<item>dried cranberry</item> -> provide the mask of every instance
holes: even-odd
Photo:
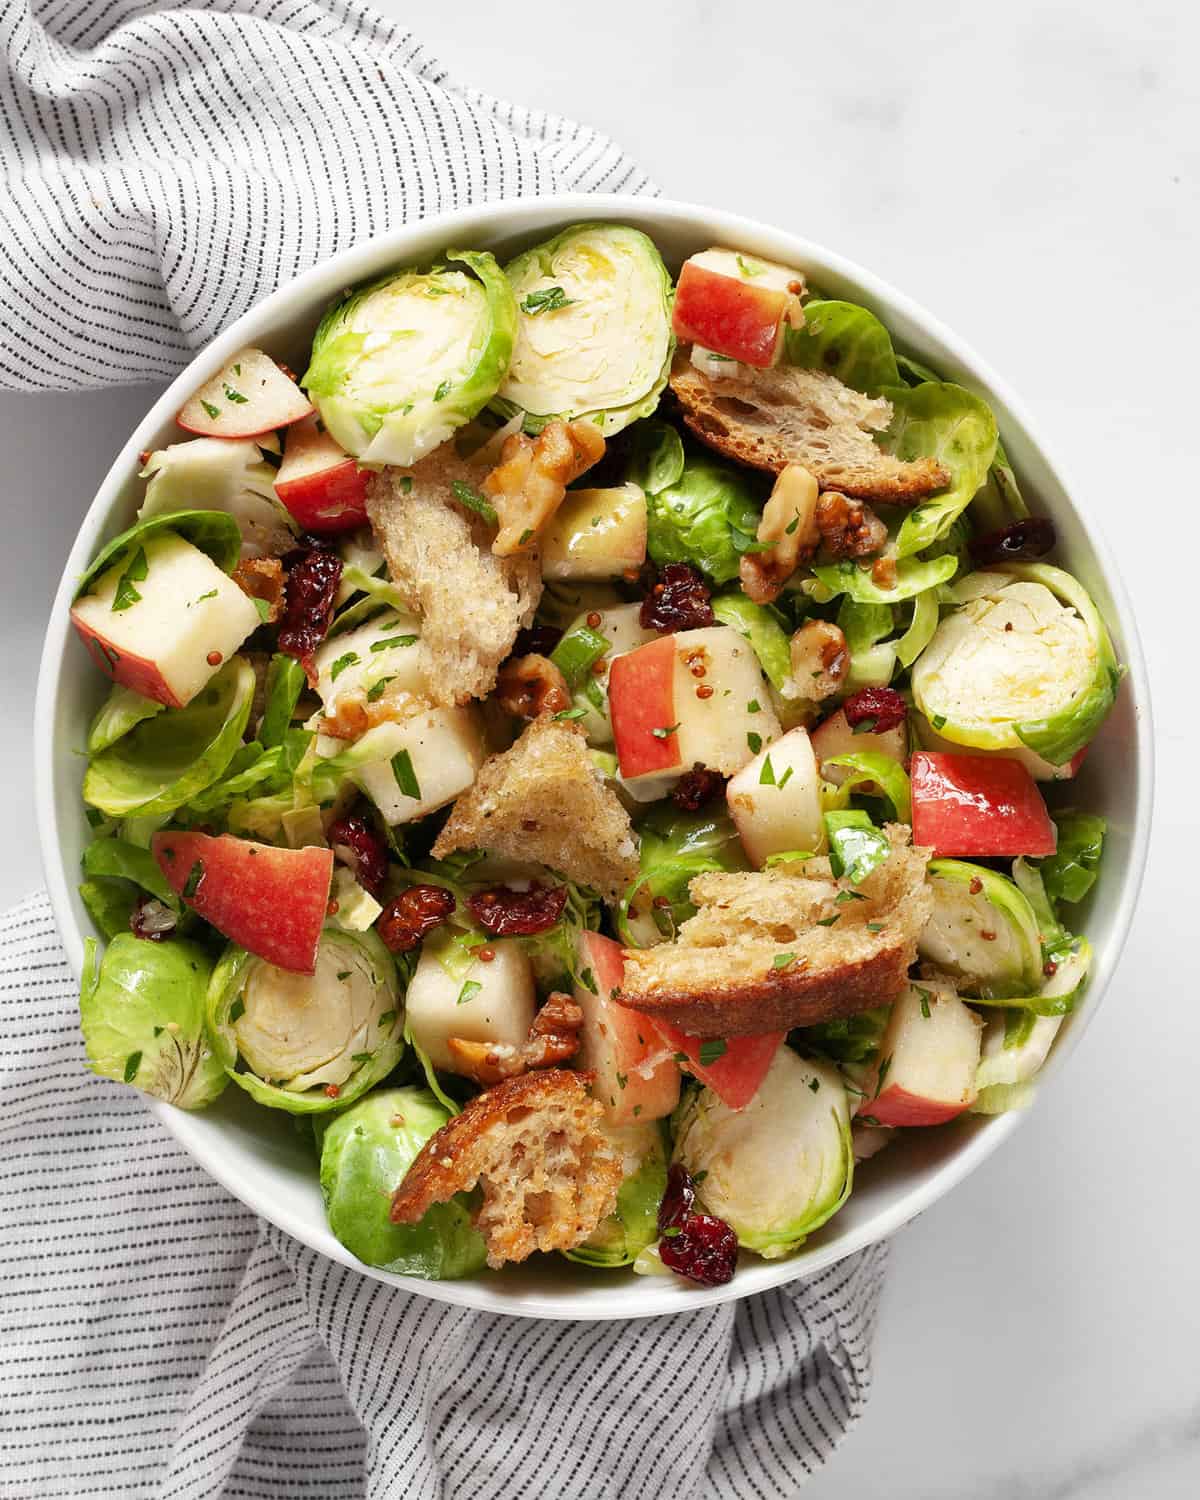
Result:
[[[678,1228],[678,1233],[664,1235],[658,1244],[661,1261],[672,1270],[703,1286],[714,1286],[728,1283],[735,1273],[738,1250],[738,1240],[732,1228],[721,1219],[701,1214],[690,1214]]]
[[[279,651],[297,658],[308,667],[312,654],[325,637],[332,617],[336,593],[341,580],[343,565],[340,557],[323,545],[308,545],[318,539],[302,538],[303,545],[287,555],[283,560],[287,575],[285,602],[278,635]]]
[[[536,625],[519,631],[512,647],[512,656],[518,656],[532,654],[549,657],[565,633],[559,628],[547,625]]]
[[[693,768],[682,776],[672,791],[671,796],[676,805],[685,811],[695,812],[724,793],[725,779],[720,774],[697,763]]]
[[[414,885],[405,890],[385,908],[376,925],[380,938],[393,953],[405,953],[415,949],[425,936],[443,923],[454,911],[456,904],[455,896],[443,887],[431,885]]]
[[[680,1163],[670,1166],[665,1190],[659,1207],[657,1224],[660,1236],[669,1227],[680,1225],[692,1214],[695,1198],[695,1185],[690,1173]]]
[[[895,689],[871,687],[863,689],[846,699],[842,708],[848,723],[853,730],[863,725],[861,732],[883,733],[896,727],[905,721],[907,712],[905,700]]]
[[[178,918],[171,908],[157,898],[146,896],[137,901],[131,912],[129,925],[134,937],[150,941],[162,941],[175,933]]]
[[[662,568],[658,579],[642,603],[639,619],[643,628],[668,633],[713,625],[715,619],[710,602],[710,590],[698,570],[686,563],[669,563]]]
[[[1035,559],[1048,553],[1056,544],[1056,530],[1053,522],[1047,517],[1027,517],[1003,528],[973,539],[969,546],[975,562],[988,563]]]
[[[363,816],[349,815],[333,821],[328,831],[328,841],[337,856],[353,870],[358,883],[374,897],[379,898],[387,874],[388,858],[385,840]]]
[[[559,920],[567,899],[567,886],[543,887],[535,884],[527,891],[519,891],[503,886],[493,887],[468,897],[466,904],[478,923],[490,934],[497,937],[534,935],[548,930]]]

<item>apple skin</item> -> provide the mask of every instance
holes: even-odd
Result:
[[[318,428],[316,414],[311,414],[288,428],[282,462],[273,486],[279,500],[305,530],[318,533],[332,533],[360,527],[367,523],[366,498],[368,472],[359,468],[354,458],[345,452],[326,430]]]
[[[257,956],[287,971],[314,974],[321,930],[326,918],[334,861],[332,849],[310,846],[298,849],[280,848],[234,837],[181,831],[156,833],[150,848],[168,883],[187,905],[226,937]],[[183,893],[197,867],[200,872],[190,896]]]
[[[609,1124],[618,1126],[664,1118],[672,1112],[679,1100],[680,1069],[652,1024],[646,1018],[617,1004],[613,997],[623,978],[623,951],[617,942],[591,931],[581,933],[574,997],[584,1014],[577,1065],[596,1074],[593,1095],[600,1101]],[[585,972],[596,981],[595,991],[582,979]]]
[[[201,436],[240,439],[258,437],[298,421],[312,413],[313,407],[295,382],[264,351],[248,348],[236,353],[222,370],[207,382],[185,403],[176,416],[177,425],[183,430]],[[241,400],[229,400],[226,391],[235,391]]]
[[[916,751],[910,762],[913,843],[917,846],[931,848],[937,857],[983,857],[1048,856],[1056,851],[1056,830],[1041,794],[1029,772],[1020,762],[999,756]]]
[[[787,1032],[773,1032],[727,1038],[722,1056],[707,1064],[699,1062],[701,1049],[709,1044],[703,1039],[692,1036],[661,1020],[652,1020],[631,1011],[642,1022],[656,1029],[673,1053],[685,1053],[689,1061],[682,1065],[704,1085],[711,1088],[731,1110],[740,1110],[753,1100]]]
[[[858,1112],[885,1126],[926,1126],[944,1123],[962,1113],[974,1102],[982,1038],[982,1019],[958,997],[953,986],[940,982],[913,984],[894,1003],[880,1047],[879,1059],[889,1059],[883,1086],[873,1098],[869,1087]],[[878,1082],[878,1067],[872,1076]]]
[[[71,615],[72,623],[96,666],[114,682],[168,707],[177,708],[184,706],[168,685],[155,661],[125,652],[119,652],[83,621],[73,608]]]
[[[783,324],[791,302],[786,292],[766,286],[758,286],[687,261],[682,268],[676,290],[673,311],[673,330],[680,343],[693,343],[747,365],[765,369],[777,362],[782,344]]]
[[[614,740],[622,777],[626,780],[683,768],[677,734],[655,735],[655,729],[668,729],[675,725],[675,680],[676,642],[668,634],[612,661],[608,688]]]

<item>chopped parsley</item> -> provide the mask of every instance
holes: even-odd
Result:
[[[796,959],[796,955],[793,951],[774,955],[773,962],[773,969],[780,970],[786,968],[793,964]]]
[[[931,717],[931,722],[934,728],[940,731],[945,725],[947,721],[946,716],[936,714]]]
[[[579,975],[580,982],[594,995],[599,993],[593,971],[589,968],[584,968]]]
[[[412,477],[408,475],[400,476],[399,485],[401,492],[407,494],[411,493],[413,485],[413,481]]]
[[[854,735],[874,733],[877,721],[875,717],[868,716],[860,720],[853,726],[852,731]]]
[[[881,1091],[893,1061],[893,1057],[889,1054],[887,1057],[881,1060],[875,1089],[872,1097],[877,1098]]]
[[[543,313],[559,310],[573,304],[574,299],[567,298],[562,287],[557,285],[537,291],[531,292],[521,304],[521,310],[531,316],[537,316]]]
[[[201,406],[210,419],[217,420],[221,415],[220,408],[213,404],[201,398]]]
[[[713,1039],[702,1042],[699,1050],[698,1061],[700,1065],[706,1067],[711,1065],[725,1055],[728,1049],[725,1039]]]
[[[836,923],[841,915],[836,913],[828,917],[817,920],[817,925],[824,927],[829,927]]]
[[[251,596],[254,605],[259,616],[260,623],[267,623],[270,615],[270,603],[266,600],[255,596]]]
[[[181,892],[184,899],[191,899],[196,893],[204,875],[204,867],[202,861],[197,861],[192,865]]]
[[[395,676],[388,676],[380,679],[370,686],[367,692],[366,698],[368,702],[375,702],[379,700],[390,683],[395,680]]]
[[[808,1086],[810,1090],[814,1093],[818,1092],[820,1087],[820,1080],[816,1077],[812,1077]]]
[[[131,1083],[136,1075],[142,1060],[142,1051],[137,1051],[130,1054],[126,1060],[123,1075],[124,1082],[127,1084]]]
[[[785,534],[789,535],[793,535],[796,531],[798,527],[800,517],[797,511],[793,519],[785,529]]]
[[[141,600],[142,596],[134,585],[148,577],[148,563],[144,547],[139,547],[119,578],[111,608],[112,612],[124,611]]]
[[[865,924],[867,930],[873,933],[877,933],[885,930],[885,923],[869,922]]]
[[[374,1054],[367,1052],[352,1053],[352,1062],[361,1063],[369,1062]]]
[[[760,772],[759,781],[759,785],[765,785],[776,786],[776,780],[774,770],[769,752],[765,758]]]
[[[763,266],[747,261],[739,253],[736,256],[738,267],[742,274],[749,277],[755,277],[763,274],[765,269]]]
[[[409,647],[416,643],[418,639],[416,633],[389,637],[372,643],[370,647],[371,653],[377,653],[393,647]]]
[[[794,767],[789,766],[785,770],[783,776],[778,780],[777,785],[778,789],[782,790],[794,774]]]
[[[218,590],[214,588],[198,597],[192,604],[196,604],[218,596]]]
[[[239,1020],[245,1011],[245,1005],[243,997],[239,995],[232,1004],[229,1014],[229,1020],[231,1024]]]
[[[449,393],[451,389],[451,381],[447,379],[441,382],[435,391],[433,399],[435,403],[443,400]]]
[[[523,547],[532,539],[534,532],[531,528],[526,528],[520,535],[518,545]]]
[[[925,1019],[931,1018],[931,1007],[930,1003],[932,996],[930,991],[919,986],[915,986],[916,991],[920,999],[921,1016]]]
[[[481,991],[482,987],[481,982],[470,980],[464,982],[457,999],[456,1005],[461,1005],[468,1002],[477,994]]]
[[[393,774],[400,790],[404,795],[418,800],[421,795],[420,786],[413,767],[410,754],[407,749],[403,749],[391,759]]]
[[[755,732],[748,732],[746,737],[748,746],[753,754],[757,755],[762,747],[762,736]]]
[[[330,680],[335,681],[348,667],[358,664],[360,659],[356,652],[351,651],[344,654],[334,661],[330,669]]]
[[[499,522],[497,513],[489,501],[466,483],[456,480],[451,483],[451,489],[458,502],[478,515],[490,525],[498,526]]]
[[[585,716],[587,709],[581,706],[568,709],[556,712],[553,716],[554,721],[563,721],[578,720]]]
[[[338,981],[343,981],[349,977],[351,971],[347,970],[339,971],[336,976]]]
[[[397,1013],[394,1009],[384,1012],[379,1018],[377,1024],[380,1028],[394,1023]]]
[[[224,393],[226,400],[234,404],[245,404],[248,398],[242,393],[229,385],[225,385],[224,389]]]
[[[672,725],[656,727],[652,729],[652,735],[657,739],[664,740],[675,734],[680,726],[679,722]]]
[[[619,1089],[624,1090],[627,1084],[628,1079],[628,1075],[617,1072],[616,1078]]]
[[[754,699],[748,701],[747,706],[747,712],[753,714],[761,711],[761,707],[758,701]]]
[[[864,893],[847,889],[840,891],[834,899],[836,905],[843,905],[850,901],[861,900],[867,899]]]

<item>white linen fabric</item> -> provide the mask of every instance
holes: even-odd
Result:
[[[204,1174],[164,1131],[135,1092],[88,1075],[77,1026],[75,987],[44,895],[0,918],[0,1497],[372,1497],[553,1500],[793,1494],[862,1413],[870,1387],[870,1345],[887,1250],[877,1246],[814,1279],[738,1303],[669,1318],[598,1324],[542,1322],[476,1314],[394,1290],[318,1256],[253,1215]],[[7,183],[0,204],[0,387],[49,390],[165,377],[260,296],[319,258],[402,221],[483,199],[566,190],[652,191],[642,172],[604,136],[554,116],[513,107],[452,83],[409,32],[349,0],[197,0],[185,7],[102,0],[0,1],[0,30],[10,69],[0,86],[0,148]]]

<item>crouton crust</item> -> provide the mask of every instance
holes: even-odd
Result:
[[[833,879],[825,859],[750,873],[715,873],[695,878],[689,888],[698,913],[682,925],[676,942],[627,952],[619,1003],[703,1039],[763,1033],[840,1019],[895,1000],[907,984],[919,934],[930,912],[931,899],[923,879],[929,851],[907,848],[908,829],[893,824],[887,829],[894,848],[888,860],[857,887]],[[839,893],[852,889],[864,899],[838,902]]]
[[[512,747],[485,760],[473,786],[459,797],[431,852],[437,860],[461,849],[484,848],[517,860],[542,863],[576,882],[596,888],[607,901],[615,902],[638,873],[638,850],[629,815],[591,762],[583,732],[573,723],[544,716],[531,723]]]
[[[931,458],[903,461],[885,452],[873,440],[872,433],[885,430],[891,420],[892,406],[885,398],[870,398],[852,389],[828,372],[785,365],[762,370],[739,367],[732,374],[713,379],[681,355],[673,367],[669,383],[681,405],[685,423],[700,440],[740,463],[777,473],[793,463],[811,471],[822,490],[834,489],[854,498],[911,506],[950,482],[949,472]]]
[[[492,555],[492,529],[454,498],[453,483],[467,484],[476,493],[489,468],[487,460],[461,459],[450,441],[409,470],[386,468],[368,481],[367,511],[376,537],[384,553],[391,578],[421,619],[422,670],[433,701],[447,707],[486,696],[494,685],[499,665],[510,653],[518,631],[531,622],[542,592],[539,558],[533,552],[505,559]]]
[[[489,1266],[524,1260],[534,1251],[568,1250],[585,1241],[614,1207],[624,1171],[620,1152],[603,1130],[601,1105],[589,1092],[593,1074],[556,1069],[528,1073],[507,1080],[480,1094],[428,1140],[393,1195],[390,1216],[395,1223],[417,1223],[430,1206],[481,1185],[483,1201],[473,1221],[485,1239]]]

